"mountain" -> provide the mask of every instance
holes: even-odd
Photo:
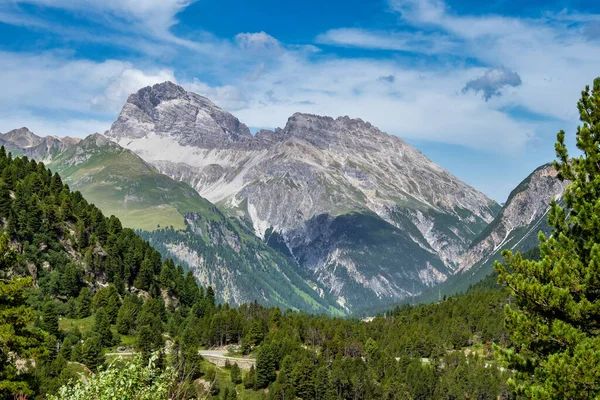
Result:
[[[550,229],[547,223],[548,213],[552,199],[560,200],[568,182],[562,181],[557,178],[557,172],[551,164],[546,164],[536,169],[511,192],[505,204],[499,214],[471,244],[460,260],[456,275],[435,289],[435,294],[428,296],[437,298],[438,294],[451,294],[461,291],[465,291],[472,285],[480,281],[493,272],[494,261],[502,260],[502,251],[506,249],[513,251],[527,252],[538,245],[538,233],[541,231],[549,235]]]
[[[60,153],[80,141],[80,139],[67,137],[63,138],[59,138],[51,136],[41,137],[36,135],[25,127],[12,130],[4,134],[0,133],[0,146],[4,146],[7,151],[22,155],[41,161],[47,160],[53,156]]]
[[[397,137],[386,134],[370,124],[359,119],[325,117],[305,114],[294,114],[283,129],[262,130],[253,136],[246,125],[205,98],[166,81],[132,94],[106,136],[134,152],[168,176],[189,183],[199,194],[242,220],[261,238],[295,259],[297,272],[313,286],[323,285],[341,306],[351,310],[373,304],[391,303],[418,293],[447,279],[457,269],[462,254],[499,211],[499,205],[432,162],[416,149]]]
[[[342,310],[325,296],[320,295],[318,286],[311,287],[297,274],[291,260],[262,241],[236,219],[231,219],[184,182],[175,181],[159,172],[134,153],[98,134],[76,141],[40,137],[23,128],[5,137],[7,148],[18,154],[38,154],[53,171],[59,172],[71,189],[79,191],[108,215],[113,214],[120,218],[125,226],[135,229],[165,257],[172,258],[192,271],[200,283],[214,288],[220,301],[226,301],[236,305],[257,300],[266,305],[297,309],[318,313],[342,314]],[[51,143],[44,152],[40,146],[44,143]]]

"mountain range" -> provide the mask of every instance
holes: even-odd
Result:
[[[128,226],[135,228],[165,256],[173,257],[190,269],[202,284],[215,286],[222,299],[236,304],[257,299],[263,303],[317,312],[346,313],[396,303],[436,287],[456,288],[491,270],[490,263],[504,247],[522,250],[535,245],[535,235],[542,226],[550,199],[559,197],[564,187],[550,166],[540,167],[515,190],[503,207],[449,173],[407,143],[359,119],[327,117],[294,113],[283,128],[262,130],[253,135],[246,125],[205,98],[169,82],[142,89],[129,97],[116,121],[104,135],[95,134],[85,139],[38,137],[24,128],[0,135],[0,143],[8,150],[40,160],[59,173],[73,190],[79,190],[107,214],[114,213]]]

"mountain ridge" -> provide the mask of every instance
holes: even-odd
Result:
[[[492,220],[500,206],[495,202],[433,163],[422,153],[399,138],[385,133],[364,120],[345,117],[336,118],[298,113],[289,118],[284,128],[260,131],[252,137],[243,123],[202,96],[192,94],[169,82],[147,87],[131,96],[115,122],[105,135],[133,151],[172,179],[186,181],[203,196],[251,226],[258,237],[264,239],[267,232],[276,232],[280,243],[298,263],[298,272],[308,280],[333,282],[327,288],[345,304],[347,295],[364,296],[378,296],[378,285],[364,278],[364,271],[390,271],[379,278],[402,285],[380,301],[396,301],[446,279],[453,273],[460,254],[477,234]],[[379,221],[375,225],[384,230],[394,229],[409,233],[395,236],[399,241],[385,249],[393,262],[380,260],[377,265],[367,265],[364,254],[375,256],[373,244],[361,230],[360,224],[373,218]],[[393,248],[405,248],[407,256],[400,258]],[[357,212],[361,217],[350,217]]]

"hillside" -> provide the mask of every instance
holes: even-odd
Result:
[[[143,161],[136,155],[97,134],[85,139],[50,158],[47,163],[48,167],[59,173],[72,189],[80,191],[88,199],[101,207],[105,213],[117,215],[126,226],[136,229],[153,230],[160,226],[172,226],[176,229],[185,228],[183,215],[188,212],[200,212],[210,215],[212,206],[209,202],[199,196],[196,191],[184,183],[174,181]]]
[[[506,393],[506,373],[489,365],[496,365],[488,350],[491,343],[504,343],[505,337],[499,320],[507,295],[503,292],[475,293],[434,305],[399,308],[368,323],[265,308],[255,303],[233,308],[216,304],[214,288],[198,288],[195,279],[169,260],[161,261],[160,254],[114,216],[107,218],[77,192],[71,192],[58,175],[41,164],[23,157],[14,159],[0,147],[0,301],[0,327],[3,333],[0,374],[2,398],[20,395],[38,399],[58,393],[58,398],[72,398],[88,384],[105,373],[98,373],[107,362],[123,384],[103,386],[114,395],[162,383],[156,390],[175,399],[190,399],[209,395],[227,397],[233,391],[239,399],[257,399],[267,386],[272,393],[308,398],[325,396],[339,390],[339,399],[359,393],[361,399],[381,399],[400,392],[414,397],[441,398],[448,392],[464,395],[497,396]],[[252,352],[257,366],[249,371],[214,367],[198,355],[200,347],[227,346],[245,355]],[[452,383],[452,376],[468,366],[470,373],[457,385]],[[136,358],[135,364],[121,364],[130,354]],[[125,381],[141,379],[135,386],[126,386]],[[141,368],[151,368],[147,376],[140,376]]]
[[[318,313],[340,314],[347,312],[325,295],[319,285],[310,286],[295,271],[292,261],[263,242],[237,220],[229,218],[185,183],[176,181],[158,171],[135,154],[100,135],[92,135],[80,141],[64,145],[57,139],[39,137],[27,130],[17,130],[5,135],[15,153],[42,155],[51,169],[58,172],[72,189],[78,190],[105,213],[116,215],[126,227],[134,228],[154,245],[164,257],[172,258],[191,271],[202,285],[213,287],[217,293],[216,300],[237,305],[258,300],[265,305],[296,309]],[[60,149],[44,153],[38,144],[49,140],[54,144],[48,149]]]
[[[71,350],[77,348],[78,353],[73,355],[73,361],[84,362],[94,371],[104,360],[103,347],[110,347],[130,338],[129,328],[122,330],[124,337],[114,334],[109,328],[118,318],[117,314],[124,299],[135,297],[137,302],[164,308],[192,305],[199,300],[200,292],[192,274],[187,275],[170,260],[162,261],[161,255],[131,230],[123,227],[117,217],[106,218],[96,206],[87,202],[79,192],[72,192],[56,173],[52,174],[43,164],[24,157],[15,158],[0,147],[0,288],[0,329],[2,333],[0,364],[0,396],[5,399],[17,394],[42,396],[77,376],[75,364],[69,362]],[[61,330],[61,317],[85,319],[95,312],[93,331],[83,337],[78,328],[67,332]],[[151,319],[139,320],[139,328],[157,323]],[[140,310],[140,315],[149,316],[150,310]]]

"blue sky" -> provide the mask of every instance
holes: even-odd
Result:
[[[0,0],[0,133],[25,125],[40,135],[81,136],[108,129],[128,95],[142,87],[169,79],[208,97],[253,128],[272,128],[284,125],[288,117],[297,111],[336,116],[359,117],[417,146],[426,155],[468,183],[500,202],[534,168],[553,159],[553,146],[557,130],[565,129],[572,139],[578,122],[576,104],[580,91],[600,73],[600,5],[594,1],[422,0],[309,0],[285,3],[279,0]]]

